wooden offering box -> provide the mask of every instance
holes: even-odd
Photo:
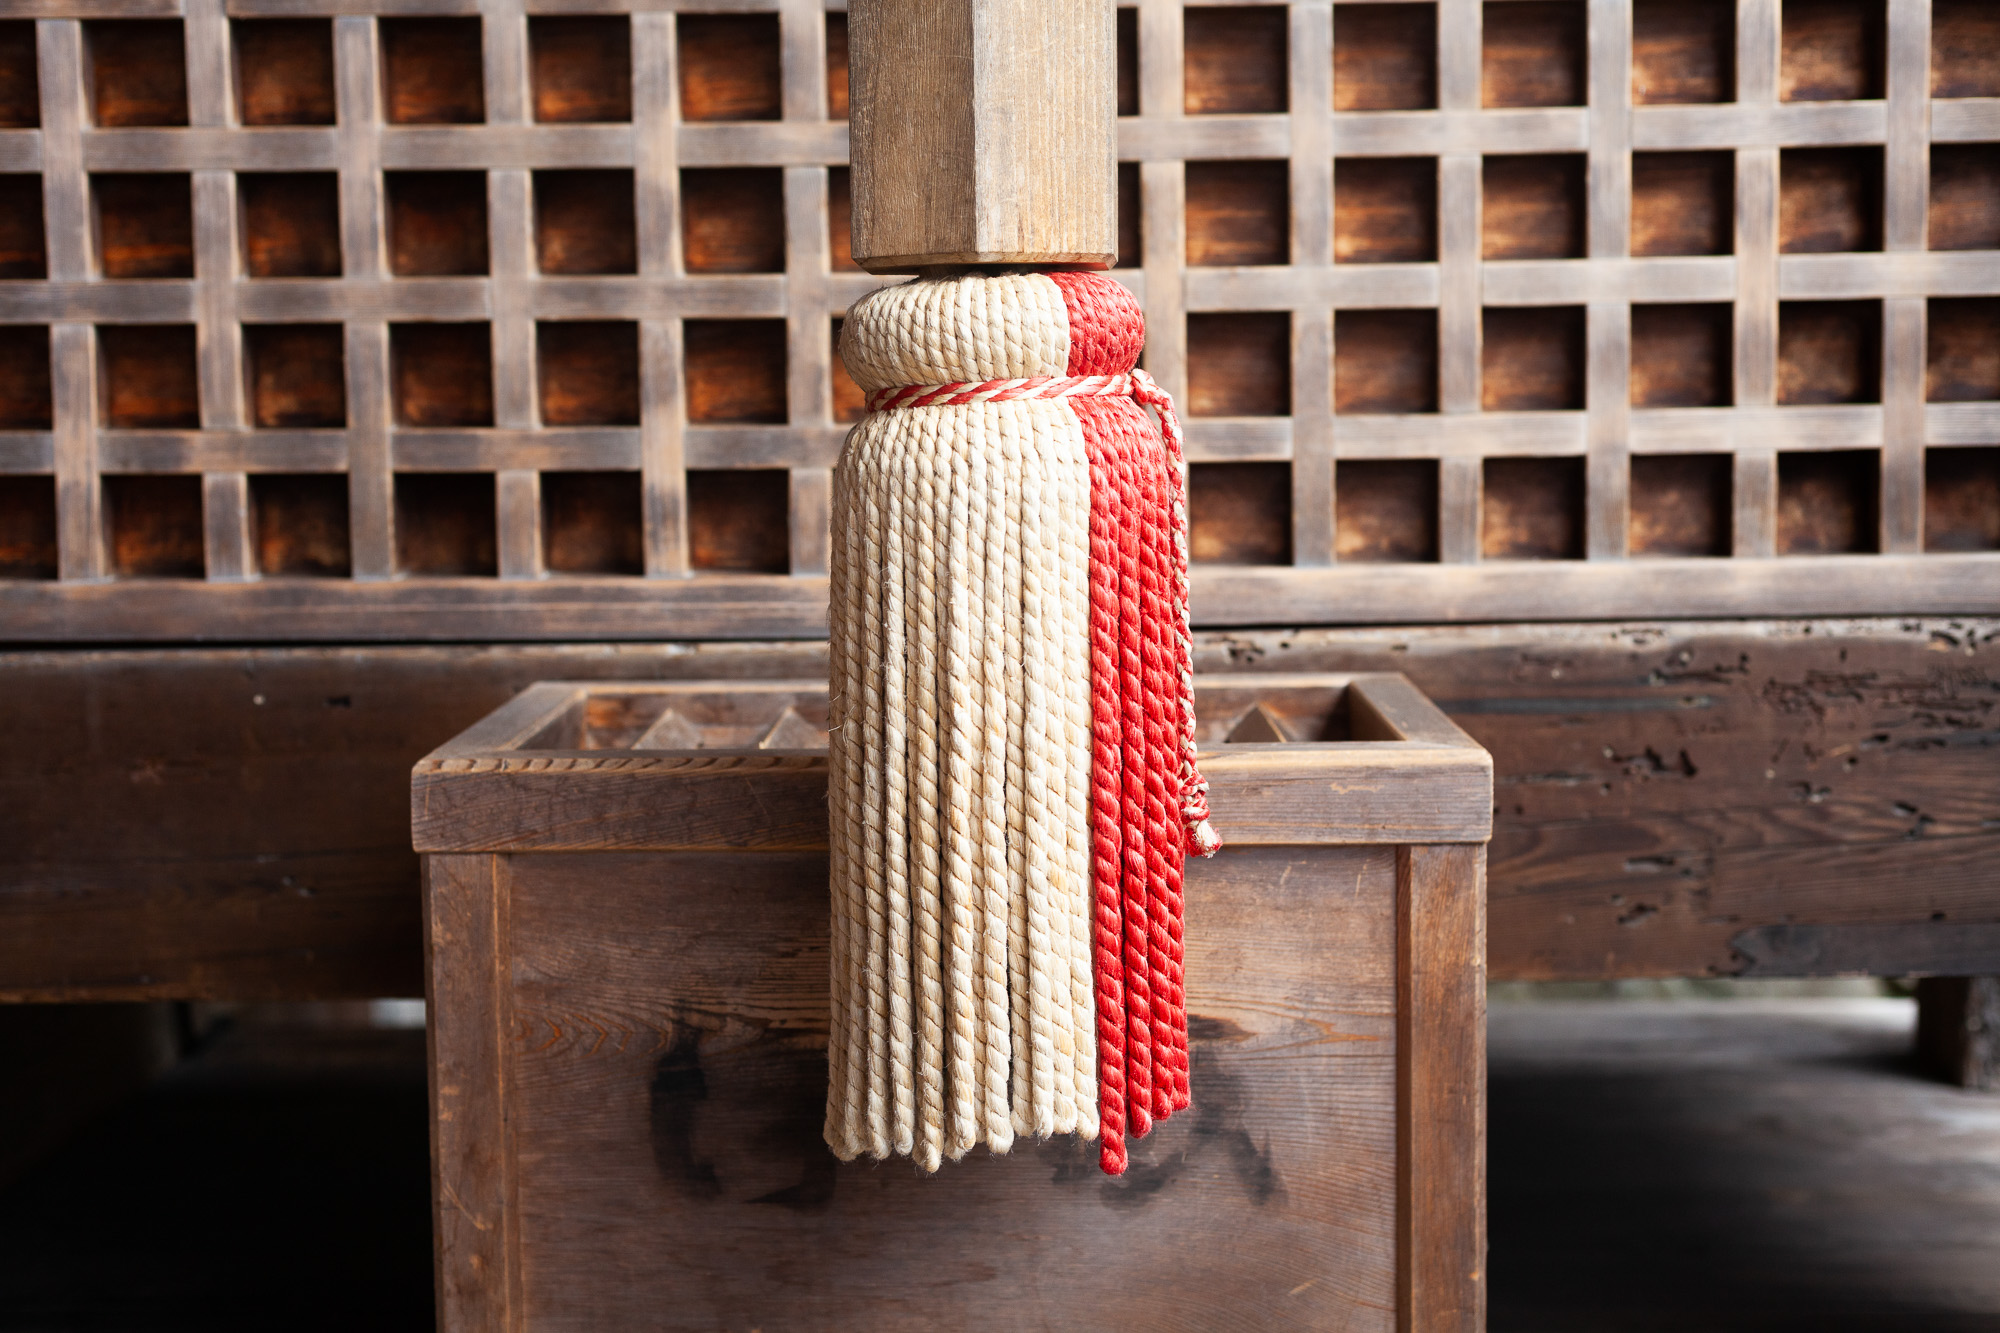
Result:
[[[925,1179],[908,1161],[838,1163],[821,1141],[827,1029],[826,694],[820,683],[540,683],[419,763],[412,778],[414,840],[425,861],[440,1312],[445,1328],[1296,1328],[1478,1330],[1484,1318],[1484,870],[1492,791],[1489,757],[1399,675],[1206,677],[1198,686],[1205,768],[1226,850],[1189,868],[1186,939],[1194,1107],[1136,1143],[1124,1178],[1099,1174],[1094,1143],[1023,1141],[1009,1157],[973,1156]]]

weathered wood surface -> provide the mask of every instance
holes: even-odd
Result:
[[[1753,964],[1732,942],[1763,926],[1993,925],[2000,922],[2000,670],[2000,621],[1902,620],[1508,626],[1203,635],[1203,671],[1402,671],[1494,756],[1496,795],[1491,856],[1490,961],[1495,978],[1729,975]],[[411,764],[537,679],[824,678],[824,645],[162,650],[0,654],[0,829],[0,993],[16,999],[414,994],[420,981],[408,787]],[[1903,945],[1841,970],[1912,971]]]
[[[1082,264],[1108,268],[1117,257],[1116,65],[1113,8],[1096,0],[862,0],[852,6],[846,35],[853,64],[850,83],[854,261],[871,272],[889,273],[950,264]]]
[[[1399,1119],[1398,1168],[1400,1328],[1483,1332],[1486,1326],[1486,1246],[1484,1195],[1486,1135],[1485,1000],[1486,983],[1485,848],[1477,845],[1431,846],[1398,847],[1398,1100],[1405,1113]]]
[[[0,45],[0,169],[0,319],[16,329],[0,455],[0,486],[0,529],[23,534],[0,579],[0,615],[23,641],[790,637],[822,634],[828,469],[854,405],[832,349],[839,312],[877,283],[850,256],[846,17],[814,0],[704,14],[677,0],[632,13],[529,14],[521,0],[416,0],[308,14],[298,0],[51,0],[21,9]],[[2000,397],[1987,304],[2000,294],[2000,108],[1990,14],[1961,0],[1865,6],[1533,4],[1183,6],[1170,0],[1123,9],[1119,58],[1093,87],[1119,99],[1120,268],[1150,320],[1149,367],[1188,409],[1199,617],[1214,625],[1619,617],[2000,613]],[[266,477],[327,481],[311,505],[265,506]],[[201,478],[198,525],[184,485],[133,496],[130,472]],[[284,384],[267,375],[277,329],[305,330]],[[578,377],[575,325],[620,325]],[[123,357],[135,329],[157,329],[171,356]],[[475,490],[417,480],[440,471],[490,477]],[[129,558],[169,527],[172,561]],[[558,479],[602,471],[622,483],[582,489]],[[428,346],[411,328],[455,327]],[[939,129],[934,110],[897,124]]]
[[[824,674],[823,645],[708,650],[658,645],[645,648],[291,650],[0,654],[0,732],[9,738],[0,767],[0,990],[7,999],[294,998],[419,994],[422,982],[416,858],[409,845],[409,766],[435,743],[470,725],[539,678],[588,675],[645,677]]]
[[[1068,1139],[963,1161],[926,1180],[903,1164],[837,1164],[819,1137],[825,1084],[825,860],[819,854],[537,854],[439,861],[478,864],[474,876],[431,876],[432,918],[494,923],[499,968],[471,934],[454,934],[433,958],[439,979],[468,962],[484,992],[442,1009],[438,1041],[453,1048],[436,1086],[450,1091],[437,1164],[445,1327],[755,1326],[876,1329],[1039,1325],[1392,1329],[1397,1327],[1397,872],[1390,848],[1232,849],[1192,870],[1187,898],[1194,1110],[1132,1145],[1132,1169],[1120,1180],[1098,1175],[1091,1152]],[[1402,1327],[1468,1329],[1471,1323],[1418,1319]],[[488,1134],[470,1134],[456,1117],[472,1108]],[[1467,1230],[1465,1215],[1427,1219]]]
[[[1492,629],[1416,635],[1381,630],[1212,639],[1202,667],[1362,670],[1393,663],[1496,757],[1495,835],[1490,851],[1490,961],[1496,979],[1733,974],[1751,962],[1732,942],[1756,926],[2000,923],[2000,671],[1993,665],[2000,629],[1993,621],[1909,621]],[[1836,971],[1876,970],[1848,958]],[[1889,948],[1884,972],[1904,962]]]
[[[571,850],[756,851],[822,850],[825,845],[825,734],[801,715],[826,718],[825,693],[816,683],[797,680],[730,692],[697,686],[641,688],[560,683],[540,684],[465,735],[418,761],[411,779],[411,822],[418,852]],[[1212,809],[1238,844],[1308,846],[1483,842],[1491,835],[1490,758],[1398,676],[1296,677],[1246,672],[1197,680],[1196,711],[1207,716],[1202,763]],[[724,712],[763,723],[726,750],[702,744],[687,716],[673,724],[686,743],[674,753],[652,753],[667,711],[705,718]],[[1255,718],[1270,732],[1251,737],[1239,721]]]

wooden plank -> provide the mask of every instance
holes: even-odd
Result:
[[[872,272],[908,271],[926,265],[965,263],[1077,263],[1109,267],[1117,251],[1114,29],[1110,7],[1079,0],[1037,5],[1021,0],[873,0],[850,13],[855,261]],[[1038,40],[1024,44],[1019,35],[1032,29]]]
[[[426,857],[423,878],[431,1116],[431,1150],[438,1317],[442,1328],[519,1328],[519,1217],[514,1190],[516,1130],[508,1113],[513,1018],[508,973],[509,907],[501,860],[492,856]]]
[[[1882,619],[1449,626],[1217,632],[1199,637],[1201,672],[1403,672],[1493,756],[1492,966],[1495,977],[1723,976],[1744,965],[1729,941],[1742,931],[1789,920],[1836,925],[2000,922],[1993,884],[1995,653],[2000,620],[1900,617]],[[26,835],[0,846],[0,996],[53,998],[299,998],[413,993],[420,979],[408,787],[412,763],[537,680],[825,677],[824,643],[145,649],[0,654],[0,726],[17,741],[0,755],[0,796]],[[1226,729],[1241,710],[1219,701],[1200,720]]]
[[[431,745],[477,722],[537,679],[605,675],[659,679],[824,673],[824,644],[752,646],[725,652],[679,646],[506,649],[264,650],[0,654],[0,727],[15,741],[0,759],[0,788],[16,835],[0,842],[0,998],[8,1000],[291,999],[416,995],[422,991],[421,928],[407,794],[411,764]]]
[[[1398,1098],[1399,1328],[1414,1333],[1437,1330],[1483,1331],[1486,1321],[1485,1140],[1485,934],[1484,847],[1398,847]]]
[[[1332,61],[1332,7],[1298,6],[1289,10],[1287,104],[1292,132],[1289,155],[1289,259],[1292,272],[1331,272],[1333,228]],[[1294,312],[1291,319],[1292,439],[1292,557],[1294,565],[1320,567],[1333,564],[1336,540],[1333,319],[1330,302]]]
[[[104,514],[96,454],[97,367],[96,342],[90,325],[58,324],[50,332],[52,399],[56,427],[52,461],[57,487],[58,519],[57,533],[59,575],[66,580],[92,580],[103,576],[105,560]]]
[[[1730,946],[1747,960],[1738,975],[1750,977],[1871,975],[1888,972],[1909,977],[1988,972],[2000,964],[2000,924],[1963,924],[1929,921],[1874,925],[1776,924],[1745,931],[1732,938]]]
[[[950,1181],[831,1158],[823,1146],[826,939],[823,856],[522,855],[508,859],[514,1035],[508,1048],[525,1319],[700,1326],[748,1319],[764,1327],[879,1328],[885,1318],[924,1327],[973,1323],[1216,1327],[1392,1329],[1396,1291],[1396,884],[1393,852],[1356,847],[1307,854],[1281,849],[1232,849],[1191,869],[1187,893],[1193,1109],[1132,1144],[1132,1168],[1118,1180],[1097,1174],[1092,1149],[1066,1137],[949,1165]],[[958,1245],[973,1217],[1008,1234],[1004,1245]]]
[[[412,822],[418,851],[647,850],[803,851],[825,848],[825,758],[781,754],[613,754],[558,750],[426,761],[412,777]],[[1490,778],[1487,757],[1476,751],[1380,742],[1317,745],[1235,746],[1203,756],[1211,806],[1235,845],[1337,845],[1405,841],[1483,841],[1490,833]]]
[[[212,642],[400,642],[502,640],[802,637],[825,632],[825,581],[816,576],[707,573],[669,583],[582,576],[513,581],[445,576],[348,583],[314,580],[208,586],[172,580],[64,585],[26,581],[0,584],[0,607],[16,643],[155,640],[173,629]],[[1469,621],[1538,621],[1579,605],[1611,618],[1658,614],[1682,617],[1752,616],[1775,604],[1804,616],[1989,615],[2000,609],[2000,556],[1940,553],[1898,556],[1837,555],[1759,559],[1653,558],[1638,562],[1506,561],[1454,566],[1350,564],[1323,571],[1197,565],[1192,576],[1195,624],[1216,629],[1344,620],[1357,625],[1419,624],[1436,617]],[[386,469],[379,498],[368,501],[387,515]],[[1738,471],[1739,494],[1760,479]],[[353,522],[363,532],[363,500],[357,497]]]
[[[1587,557],[1597,560],[1622,560],[1628,552],[1632,335],[1628,299],[1600,299],[1589,303],[1586,315],[1585,387],[1590,439],[1587,464],[1585,541]],[[1587,253],[1593,258],[1623,259],[1630,252],[1631,212],[1632,10],[1624,0],[1592,0],[1588,22],[1591,139],[1586,184]]]

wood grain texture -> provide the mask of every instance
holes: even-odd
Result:
[[[336,324],[301,324],[297,325],[253,325],[245,328],[245,348],[249,385],[250,420],[254,426],[265,428],[324,427],[337,428],[346,426],[346,396],[343,330]]]
[[[1952,98],[2000,96],[2000,14],[1977,0],[1934,0],[1932,11],[1931,91],[1935,97]]]
[[[632,118],[632,60],[630,19],[623,14],[576,16],[533,16],[528,20],[529,63],[534,121],[546,123],[629,122]]]
[[[533,172],[536,262],[539,273],[556,275],[628,274],[637,272],[637,234],[633,172],[607,168],[603,170],[553,170]]]
[[[1436,261],[1438,254],[1438,226],[1437,161],[1433,158],[1351,158],[1335,162],[1333,259],[1341,263],[1403,263]]]
[[[392,124],[433,124],[478,123],[486,120],[480,19],[458,17],[388,18],[379,22],[384,118]]]
[[[666,707],[690,715],[762,708],[764,719],[787,698],[804,698],[807,711],[824,716],[824,696],[797,683],[733,702],[550,685],[548,694],[571,690],[573,708],[512,748],[475,750],[456,742],[419,763],[412,781],[412,818],[419,850],[823,850],[825,757],[771,754],[742,748],[752,736],[735,736],[736,749],[710,754],[649,754],[625,750]],[[1379,724],[1379,733],[1307,746],[1226,746],[1204,760],[1214,809],[1225,810],[1237,844],[1300,845],[1485,840],[1491,763],[1467,738],[1394,677],[1315,682],[1249,677],[1204,680],[1201,699],[1236,714],[1256,705],[1253,691],[1267,688],[1280,698],[1317,685],[1325,711],[1348,709],[1342,688]],[[1306,737],[1322,734],[1337,721],[1295,724]],[[1328,790],[1341,793],[1337,811],[1314,806]],[[637,719],[607,730],[598,715]],[[1378,708],[1368,702],[1378,689],[1386,701]]]
[[[248,479],[257,573],[269,576],[345,577],[352,573],[348,493],[344,478],[336,474],[259,474]]]
[[[1631,458],[1631,518],[1629,530],[1630,554],[1653,556],[1727,556],[1731,550],[1732,470],[1729,457],[1711,454],[1642,455]]]
[[[337,106],[331,21],[325,18],[296,19],[235,19],[230,22],[239,117],[244,125],[335,125]]]
[[[107,173],[91,175],[90,184],[94,215],[96,252],[102,275],[108,278],[185,278],[195,276],[189,178],[183,173]]]
[[[1433,561],[1438,559],[1438,463],[1434,460],[1353,460],[1339,460],[1336,470],[1336,556],[1342,562],[1388,562]]]
[[[1482,487],[1481,554],[1488,559],[1582,559],[1584,537],[1584,481],[1582,460],[1571,458],[1505,458],[1485,460]]]
[[[427,1026],[430,1078],[434,1236],[439,1320],[445,1326],[504,1329],[516,1327],[518,1216],[513,1186],[515,1143],[507,1107],[506,1049],[512,1025],[511,996],[500,972],[507,953],[510,899],[501,858],[488,856],[426,858],[424,884],[425,999],[433,1019]]]
[[[188,90],[185,40],[182,20],[163,18],[94,20],[84,23],[94,124],[105,127],[144,126],[180,126],[188,124]]]
[[[1194,266],[1282,265],[1290,262],[1290,196],[1287,164],[1281,161],[1190,162],[1186,169],[1187,264]]]
[[[1585,312],[1579,307],[1490,307],[1483,312],[1481,406],[1488,412],[1574,410],[1585,407]]]
[[[1515,0],[1484,7],[1482,35],[1481,103],[1487,107],[1577,106],[1585,103],[1587,50],[1586,6],[1578,0]]]
[[[1273,4],[1243,7],[1191,6],[1183,11],[1184,90],[1183,105],[1186,114],[1271,113],[1287,111],[1288,27],[1284,8]]]
[[[1488,156],[1483,163],[1482,257],[1488,259],[1518,259],[1579,258],[1584,255],[1586,230],[1585,157],[1581,154]]]
[[[1881,461],[1879,450],[1853,450],[1825,454],[1781,453],[1778,459],[1778,493],[1777,548],[1780,555],[1819,555],[1876,550]]]
[[[1334,108],[1338,111],[1419,110],[1437,107],[1437,7],[1433,4],[1342,4],[1334,9]]]
[[[1971,448],[1967,449],[1934,449],[1927,452],[1925,485],[1924,544],[1927,552],[2000,550],[2000,448]]]
[[[1778,313],[1777,401],[1782,404],[1824,404],[1880,401],[1882,303],[1867,301],[1799,301],[1782,303]]]
[[[106,425],[119,428],[192,427],[200,425],[195,328],[189,324],[103,326],[97,330],[102,390],[102,419]]]
[[[1886,619],[1237,631],[1200,636],[1202,671],[1404,671],[1495,756],[1492,967],[1496,978],[1727,974],[1743,964],[1728,943],[1739,931],[1774,922],[2000,922],[1988,873],[1994,804],[1995,622],[1905,615]],[[0,654],[5,727],[20,740],[0,757],[0,787],[29,837],[0,845],[0,992],[12,998],[255,998],[411,994],[419,982],[407,781],[415,759],[537,679],[825,676],[823,644],[143,649]],[[533,613],[573,627],[618,584],[602,577],[551,579]],[[385,584],[370,619],[450,627],[444,605],[421,596],[438,578]],[[738,585],[667,605],[680,625],[697,616],[769,623],[769,612]],[[1880,558],[1833,556],[1762,561],[1797,576],[1783,596],[1802,606],[1828,566]],[[309,600],[329,579],[285,578],[260,585],[317,609],[314,624],[341,631],[340,601]],[[1218,744],[1251,705],[1244,697],[1202,704],[1203,745]],[[1469,594],[1488,616],[1521,581],[1519,566],[1495,565],[1499,579]],[[172,614],[179,582],[149,580],[107,586],[144,594],[153,614]],[[1689,561],[1655,558],[1620,563],[1660,571],[1659,588],[1686,582]],[[1594,562],[1543,562],[1537,583]],[[1993,555],[1934,554],[1923,561],[1983,560],[1990,586]],[[70,719],[108,719],[79,741]],[[1354,565],[1372,577],[1409,566]]]
[[[1882,97],[1885,83],[1885,0],[1793,0],[1784,5],[1778,94],[1782,101],[1832,101]]]
[[[1339,414],[1435,412],[1439,403],[1438,319],[1430,310],[1367,310],[1337,312],[1334,323],[1334,412]]]
[[[1734,212],[1734,164],[1728,153],[1637,153],[1633,154],[1630,254],[1640,257],[1731,253]]]
[[[1927,303],[1926,333],[1927,347],[1924,397],[1931,402],[2000,401],[2000,299],[1934,299]]]
[[[1634,0],[1632,100],[1640,104],[1724,103],[1735,100],[1735,7],[1726,0]]]
[[[1399,1329],[1482,1331],[1486,1323],[1485,1138],[1485,848],[1477,846],[1406,846],[1398,848],[1398,1073]]]
[[[1189,495],[1190,553],[1193,563],[1277,566],[1291,563],[1292,476],[1290,467],[1283,463],[1253,462],[1249,463],[1198,463],[1190,466]]]
[[[1730,405],[1732,390],[1731,309],[1725,305],[1638,305],[1632,306],[1630,400],[1634,407],[1713,407]]]
[[[1812,253],[1882,249],[1883,212],[1883,155],[1879,148],[1808,149],[1784,149],[1780,155],[1779,242],[1780,253]]]
[[[253,278],[339,277],[342,271],[337,175],[330,173],[256,172],[236,175],[243,241],[244,269]]]
[[[1393,1328],[1395,1295],[1395,880],[1393,855],[1360,849],[1311,854],[1246,849],[1199,866],[1189,882],[1190,1003],[1196,1013],[1195,1113],[1135,1144],[1132,1174],[1106,1182],[1067,1141],[957,1164],[951,1191],[906,1172],[833,1162],[818,1138],[824,1083],[824,859],[817,856],[513,856],[506,867],[505,951],[519,979],[499,1001],[516,1023],[481,1087],[508,1109],[515,1150],[503,1169],[518,1215],[519,1318],[530,1324],[561,1318],[700,1326],[749,1312],[763,1323],[839,1327],[1002,1326],[1062,1309],[1068,1319],[1142,1315],[1160,1327],[1210,1327],[1252,1311],[1259,1326]],[[935,1247],[964,1224],[974,1215],[1039,1219],[1023,1240],[996,1251]],[[1217,1243],[1190,1252],[1161,1229],[1192,1209],[1213,1222]],[[908,1281],[913,1244],[925,1251],[926,1282]],[[1254,928],[1290,917],[1276,950]],[[462,956],[448,945],[436,955],[442,970]],[[508,1290],[501,1273],[489,1273],[485,1293]],[[663,1255],[659,1234],[685,1238]]]
[[[778,21],[772,13],[753,14],[686,14],[677,16],[677,52],[679,59],[680,110],[684,119],[692,122],[775,120],[781,116],[782,102]]]
[[[641,414],[638,324],[630,321],[548,321],[536,325],[536,381],[540,397],[539,418],[544,425],[639,425]]]
[[[1111,7],[1073,0],[1023,7],[1026,0],[870,0],[850,13],[852,67],[853,245],[856,261],[871,272],[907,271],[928,264],[1042,262],[1109,266],[1116,257],[1115,33]],[[1022,44],[1018,33],[1033,28],[1040,44]]]

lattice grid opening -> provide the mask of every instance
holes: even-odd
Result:
[[[821,632],[830,465],[860,402],[831,352],[843,309],[877,282],[847,260],[846,15],[815,0],[670,0],[627,14],[581,0],[401,0],[380,17],[344,0],[44,0],[0,26],[0,611],[15,638],[729,636]],[[1981,0],[1329,0],[1196,6],[1149,0],[1119,11],[1121,268],[1149,315],[1148,365],[1189,416],[1197,615],[1205,624],[2000,609],[2000,9]]]

